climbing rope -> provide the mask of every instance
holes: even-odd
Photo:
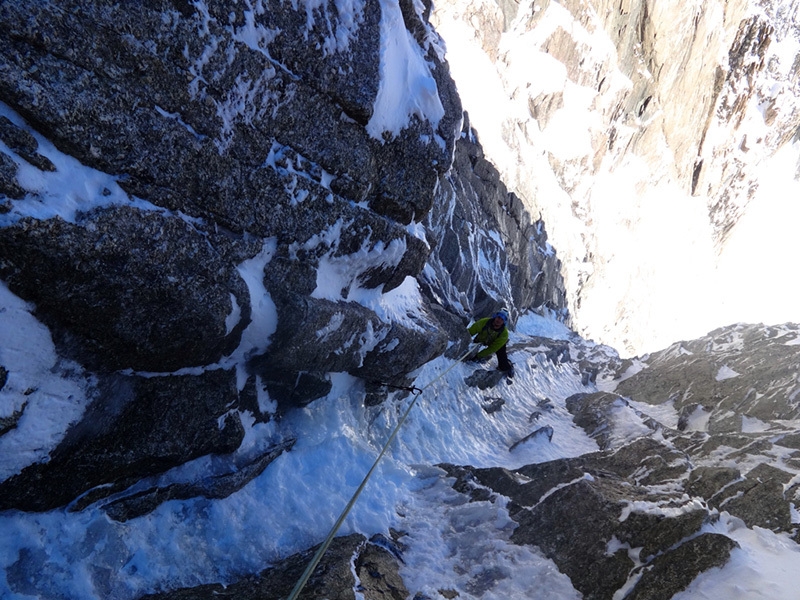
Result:
[[[418,395],[422,393],[422,389],[415,386],[406,386],[396,385],[374,380],[369,380],[369,382],[376,385],[410,392],[413,394]]]
[[[457,365],[467,358],[472,352],[471,348],[446,369],[431,381],[421,388],[408,388],[415,392],[414,396],[408,407],[403,414],[368,472],[365,476],[331,529],[326,539],[316,552],[312,560],[295,586],[287,600],[296,600],[324,554],[332,542],[338,530],[357,500],[381,460],[394,440],[416,402],[424,391],[442,378]]]

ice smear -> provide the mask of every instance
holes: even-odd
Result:
[[[385,132],[395,137],[409,124],[412,116],[429,121],[435,131],[445,112],[439,96],[438,89],[422,50],[405,26],[400,6],[396,0],[381,0],[381,11],[380,84],[372,116],[366,128],[373,138],[383,141]]]
[[[732,378],[738,377],[740,374],[735,371],[726,365],[722,365],[724,366],[720,367],[715,377],[715,381],[721,381]]]
[[[277,246],[277,238],[267,238],[264,242],[261,251],[255,256],[241,263],[237,269],[248,288],[251,308],[250,322],[244,331],[238,348],[227,357],[220,361],[220,366],[227,367],[235,366],[237,370],[239,390],[243,389],[248,376],[245,366],[246,360],[250,357],[264,352],[268,346],[270,337],[275,331],[277,327],[277,310],[263,283],[264,269],[274,254]]]

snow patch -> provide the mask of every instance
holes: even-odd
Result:
[[[248,375],[245,368],[245,364],[248,358],[265,352],[269,344],[269,339],[277,328],[277,309],[263,283],[264,269],[274,255],[277,247],[277,238],[267,238],[263,243],[261,251],[255,256],[242,262],[237,269],[248,288],[251,307],[250,322],[242,334],[239,346],[228,356],[221,360],[219,366],[224,368],[237,367],[237,382],[240,390],[244,388]]]
[[[4,283],[0,281],[0,363],[8,373],[5,383],[0,390],[0,418],[18,418],[16,426],[0,436],[0,481],[13,476],[30,464],[47,461],[50,452],[63,438],[69,426],[82,416],[90,400],[87,393],[91,379],[79,365],[59,358],[48,329],[33,316],[34,307],[11,293]]]
[[[232,309],[228,316],[226,318],[226,336],[230,334],[241,319],[241,309],[234,294],[230,292],[230,297]]]
[[[715,377],[715,381],[722,381],[728,379],[734,378],[739,376],[740,374],[735,371],[726,365],[723,365],[718,371]]]
[[[0,151],[12,158],[18,167],[17,180],[20,186],[28,192],[25,198],[13,201],[9,212],[0,215],[0,227],[7,227],[26,217],[44,220],[58,217],[70,223],[75,223],[79,213],[102,207],[117,205],[131,206],[141,210],[156,211],[166,214],[171,213],[146,201],[129,197],[118,184],[116,177],[83,165],[76,159],[61,152],[48,140],[27,125],[24,120],[5,103],[0,102],[0,115],[4,116],[17,126],[31,134],[38,143],[38,153],[47,158],[53,163],[56,171],[42,171],[21,158],[0,140]]]
[[[744,415],[742,417],[742,424],[741,431],[744,433],[756,433],[769,431],[771,428],[770,424],[764,422],[757,418]]]
[[[707,429],[711,414],[711,411],[706,411],[705,407],[698,405],[689,416],[687,420],[687,425],[685,431],[706,431]]]
[[[428,120],[435,131],[445,111],[439,96],[437,85],[423,52],[412,35],[407,29],[397,0],[380,0],[381,6],[380,82],[372,116],[366,128],[370,136],[383,142],[387,133],[395,138],[410,122],[411,118],[415,116],[424,121]]]

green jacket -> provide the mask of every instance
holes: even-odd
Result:
[[[473,341],[487,347],[482,350],[477,354],[477,358],[483,358],[489,356],[505,345],[508,340],[508,331],[506,326],[499,330],[495,330],[488,324],[492,320],[491,316],[486,318],[480,319],[468,328],[469,333],[474,336]]]

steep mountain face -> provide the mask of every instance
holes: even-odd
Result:
[[[227,464],[206,483],[138,490],[133,499],[109,505],[110,514],[129,519],[171,498],[226,495],[242,486],[291,445],[290,439],[245,457],[235,454],[244,437],[242,415],[262,421],[327,395],[331,388],[330,373],[348,372],[371,381],[402,383],[409,373],[463,339],[468,318],[507,304],[517,313],[544,303],[567,316],[559,266],[540,221],[535,224],[485,160],[467,124],[434,31],[411,3],[300,4],[296,9],[270,2],[232,9],[225,3],[160,3],[135,11],[113,4],[20,2],[2,6],[0,154],[3,161],[0,274],[4,283],[51,332],[55,357],[50,365],[57,381],[74,380],[81,391],[65,400],[75,407],[70,422],[61,423],[56,446],[35,449],[33,459],[10,461],[4,472],[0,508],[42,511],[72,503],[76,509],[209,453],[227,456]],[[3,392],[10,424],[3,439],[13,449],[36,424],[24,415],[51,402],[40,381],[29,380],[6,360]],[[387,394],[378,387],[369,402],[380,402]]]
[[[794,549],[798,527],[797,327],[733,326],[631,361],[573,333],[557,338],[515,332],[510,347],[517,374],[511,386],[497,372],[453,363],[467,345],[466,321],[506,305],[514,321],[534,308],[565,325],[589,297],[585,276],[574,299],[567,294],[561,267],[575,283],[575,254],[562,266],[544,228],[549,214],[595,215],[578,170],[629,164],[630,152],[657,157],[664,178],[701,192],[714,169],[739,182],[715,137],[762,98],[732,74],[757,79],[772,68],[765,38],[788,36],[733,2],[662,15],[651,2],[600,7],[553,3],[489,5],[467,16],[499,25],[477,29],[494,64],[514,62],[502,36],[530,34],[569,70],[553,81],[547,63],[535,63],[550,90],[530,87],[516,95],[539,124],[559,122],[579,87],[596,89],[595,108],[609,126],[577,154],[544,153],[551,179],[536,181],[536,190],[562,191],[532,203],[518,172],[511,173],[488,153],[497,133],[516,141],[527,123],[511,111],[505,128],[476,128],[476,118],[463,112],[439,36],[429,22],[430,5],[387,2],[156,2],[133,10],[115,3],[17,2],[0,5],[0,329],[0,472],[0,518],[15,540],[4,548],[0,589],[23,597],[138,598],[286,598],[311,559],[311,549],[286,557],[281,544],[296,522],[251,553],[251,562],[215,568],[216,532],[208,532],[186,575],[174,563],[153,566],[134,523],[158,526],[157,511],[191,528],[216,510],[214,504],[263,481],[307,439],[319,443],[315,407],[339,402],[344,383],[370,421],[346,427],[346,445],[372,448],[371,427],[379,416],[388,425],[409,392],[384,385],[415,385],[446,363],[447,388],[426,411],[466,410],[468,434],[509,456],[532,456],[523,467],[420,463],[415,449],[405,466],[423,472],[406,495],[435,488],[430,507],[448,516],[441,561],[457,560],[452,569],[432,563],[411,512],[390,504],[382,508],[402,527],[337,537],[305,588],[310,596],[336,598],[495,598],[516,575],[514,562],[488,564],[479,544],[514,545],[558,575],[559,598],[670,598],[741,551],[742,531],[760,527]],[[709,60],[690,86],[674,69],[662,29],[669,22],[688,49],[681,68],[691,72],[708,44],[739,48],[728,70]],[[722,240],[745,195],[719,196],[710,206],[716,239]],[[68,535],[83,527],[80,544],[52,552],[33,537]],[[430,592],[417,591],[414,571],[428,568],[442,578]],[[604,46],[608,29],[617,33],[599,62],[585,61],[583,44]],[[692,144],[679,134],[682,128],[704,130],[706,142]],[[66,563],[87,580],[65,591]],[[578,234],[594,253],[602,237],[588,229]],[[281,425],[304,413],[312,415],[307,430]],[[696,94],[687,106],[666,106],[667,96]],[[767,113],[783,124],[779,94]],[[515,438],[487,437],[501,423]],[[416,443],[422,446],[432,425],[423,423]],[[545,172],[532,160],[529,184]],[[302,485],[313,488],[320,473],[307,473]],[[283,511],[253,503],[247,510]]]
[[[738,222],[777,195],[786,194],[786,206],[794,191],[771,188],[761,174],[778,150],[788,147],[800,126],[798,86],[800,44],[797,2],[764,0],[725,2],[582,1],[464,2],[453,0],[437,3],[432,20],[448,43],[452,72],[488,156],[497,166],[505,183],[532,213],[544,217],[563,263],[571,310],[578,331],[632,355],[661,348],[678,339],[690,339],[739,319],[771,320],[773,300],[756,302],[736,285],[746,268],[740,259],[731,267],[729,240]],[[746,240],[753,265],[775,261],[776,250],[758,237]],[[754,273],[754,284],[772,289],[771,297],[792,293],[789,286]],[[782,167],[787,183],[796,178],[797,164]],[[772,230],[783,216],[775,214],[764,229]],[[784,310],[778,322],[798,319]],[[788,239],[776,248],[792,253]]]
[[[796,324],[774,327],[738,325],[724,328],[692,342],[678,344],[633,361],[619,361],[613,354],[578,340],[568,343],[542,339],[528,341],[528,346],[548,356],[572,356],[567,361],[595,366],[599,390],[566,397],[562,403],[576,423],[598,442],[599,452],[512,469],[443,466],[456,489],[475,502],[506,502],[509,514],[518,525],[511,538],[514,543],[539,547],[568,576],[583,598],[670,598],[688,587],[699,572],[724,565],[738,544],[721,523],[732,521],[730,528],[761,528],[797,538],[799,518],[795,506],[800,497],[797,420],[799,328]],[[531,420],[536,423],[543,415],[538,411]]]

